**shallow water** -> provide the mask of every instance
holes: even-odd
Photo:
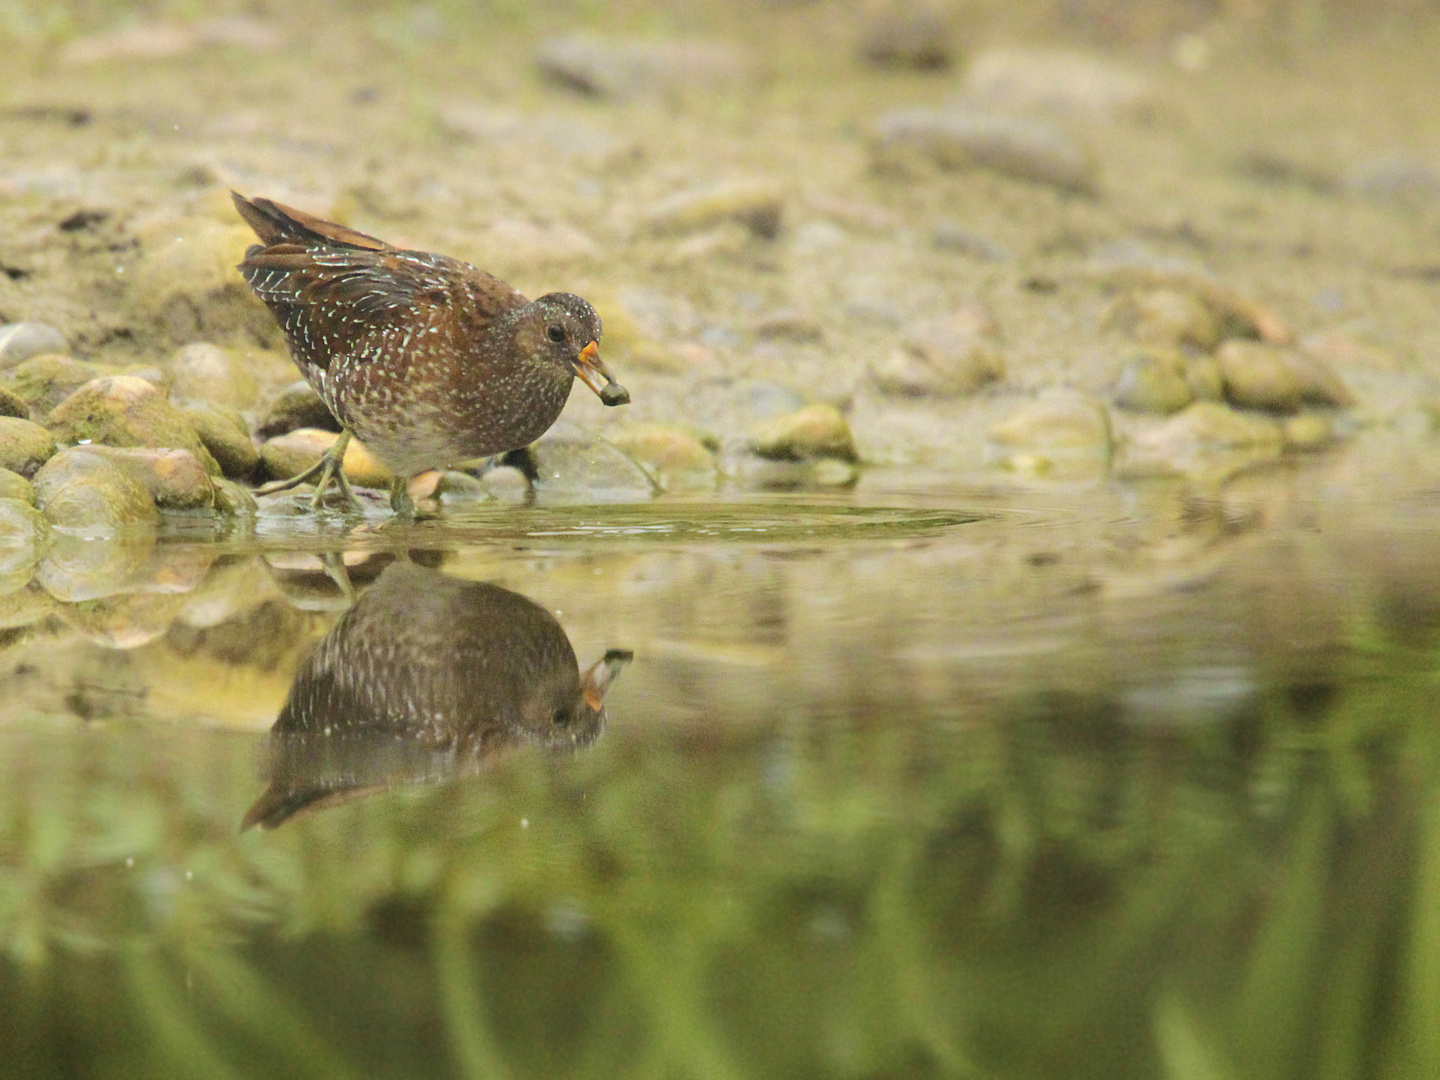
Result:
[[[7,634],[0,758],[0,1057],[16,1075],[1350,1077],[1440,1073],[1440,794],[1434,702],[1440,677],[1440,517],[1431,498],[1337,505],[1267,492],[1217,505],[1136,487],[1060,493],[929,489],[910,479],[846,496],[491,509],[403,528],[390,521],[266,516],[253,534],[202,541],[181,528],[132,562],[123,592],[53,604]],[[583,712],[581,674],[609,654],[614,672],[602,719]],[[273,784],[280,811],[251,812]]]

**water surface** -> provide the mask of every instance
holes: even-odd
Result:
[[[1212,502],[1163,487],[1052,493],[932,489],[913,484],[840,495],[471,510],[406,528],[384,519],[264,518],[254,532],[214,539],[178,527],[172,536],[63,551],[5,598],[4,723],[0,731],[0,1057],[24,1076],[1344,1077],[1440,1075],[1440,794],[1434,705],[1440,668],[1440,518],[1427,498],[1338,505],[1273,492]],[[255,812],[276,784],[284,812]]]

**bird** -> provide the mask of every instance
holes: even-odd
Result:
[[[497,277],[469,263],[443,255],[395,247],[379,239],[266,198],[247,198],[232,190],[233,205],[261,242],[249,247],[237,270],[283,328],[293,361],[341,425],[341,434],[319,463],[299,475],[260,488],[262,495],[286,490],[319,476],[311,508],[318,508],[332,480],[352,510],[361,507],[342,471],[343,454],[352,435],[394,472],[390,505],[397,514],[414,516],[407,479],[426,470],[522,448],[549,429],[561,413],[577,375],[608,406],[628,404],[630,393],[614,380],[598,356],[602,322],[591,304],[575,294],[554,291],[532,301]]]
[[[285,702],[267,738],[264,771],[269,784],[243,817],[242,828],[272,828],[295,816],[383,790],[477,773],[500,757],[527,745],[556,753],[581,749],[599,737],[606,719],[604,697],[615,676],[633,657],[629,650],[612,649],[582,674],[569,638],[554,615],[525,596],[488,582],[464,580],[406,560],[390,564],[341,617],[298,668]]]

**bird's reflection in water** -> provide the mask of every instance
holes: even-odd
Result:
[[[525,597],[492,584],[460,580],[408,562],[391,564],[339,620],[302,666],[267,740],[265,773],[270,785],[244,816],[241,828],[278,826],[295,815],[396,786],[471,774],[508,750],[529,744],[564,750],[590,744],[604,727],[604,693],[631,653],[614,649],[583,674],[564,630],[550,613]]]

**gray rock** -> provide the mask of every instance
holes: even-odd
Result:
[[[547,40],[537,51],[536,62],[543,75],[562,86],[590,96],[616,100],[627,100],[655,94],[703,93],[740,80],[750,73],[751,66],[737,49],[724,43],[706,41],[618,39],[576,34]]]
[[[311,428],[339,433],[341,425],[307,381],[299,380],[283,389],[269,405],[257,428],[256,435],[262,439],[268,439],[302,428]]]
[[[1154,114],[1160,102],[1154,83],[1144,74],[1122,66],[1107,58],[1078,51],[1046,48],[994,48],[978,53],[966,74],[965,95],[992,108],[1048,113],[1053,115],[1088,119],[1122,115],[1135,116]]]
[[[260,460],[259,451],[251,438],[248,425],[240,411],[224,404],[206,401],[185,401],[176,403],[177,408],[219,465],[223,475],[233,479],[249,480],[253,478]]]
[[[65,354],[69,347],[64,335],[57,329],[47,324],[36,322],[19,322],[0,326],[0,368],[11,367],[31,357],[43,354]]]
[[[606,439],[640,465],[655,484],[663,491],[701,492],[714,490],[719,480],[715,458],[703,435],[683,425],[662,423],[628,425],[608,434]]]
[[[31,477],[56,452],[56,440],[46,428],[27,420],[13,417],[0,417],[0,467],[25,477]]]
[[[1004,175],[1082,193],[1095,193],[1098,180],[1097,166],[1089,151],[1064,133],[1043,123],[1007,116],[957,110],[902,109],[883,114],[875,126],[871,146],[873,163],[882,171],[923,172],[928,165],[950,170],[986,169]]]
[[[950,397],[969,395],[985,385],[1003,377],[1005,369],[1003,354],[983,330],[981,323],[972,313],[921,319],[905,327],[900,346],[885,358],[870,364],[870,376],[880,391],[892,395]]]
[[[816,458],[833,458],[854,463],[858,457],[853,436],[845,417],[833,405],[814,403],[795,411],[763,421],[753,427],[749,434],[748,447],[757,457],[781,461],[801,461]]]
[[[207,401],[237,409],[248,408],[254,404],[260,386],[252,365],[244,362],[232,352],[209,343],[199,342],[184,346],[173,355],[168,366],[171,393],[176,397]]]
[[[548,501],[630,501],[653,497],[654,486],[643,470],[623,452],[608,443],[591,437],[568,424],[559,424],[527,450],[534,472],[534,488],[538,496]]]
[[[1017,471],[1035,474],[1088,475],[1109,465],[1113,444],[1109,415],[1104,403],[1090,395],[1070,390],[1057,390],[1022,404],[987,430],[988,437],[998,462]]]
[[[1220,321],[1207,304],[1192,291],[1161,288],[1129,293],[1112,305],[1105,320],[1108,325],[1130,334],[1141,342],[1158,345],[1185,345],[1204,351],[1211,351],[1220,343],[1222,329]]]
[[[530,480],[522,469],[511,465],[500,465],[488,469],[479,477],[480,483],[489,497],[502,502],[517,503],[527,501],[531,494]]]
[[[89,537],[114,536],[134,527],[159,525],[160,515],[154,501],[144,485],[127,473],[124,468],[88,447],[76,447],[59,452],[35,474],[34,483],[38,504],[56,530]]]

